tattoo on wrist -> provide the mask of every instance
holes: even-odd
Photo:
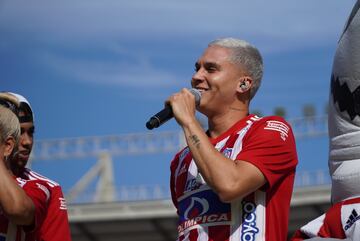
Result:
[[[190,135],[189,137],[191,140],[193,145],[194,145],[198,148],[199,148],[200,142],[199,138],[195,135]]]

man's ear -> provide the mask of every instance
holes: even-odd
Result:
[[[15,147],[15,143],[16,143],[14,138],[10,136],[11,137],[7,137],[4,143],[4,156],[9,157],[12,153]]]
[[[252,79],[250,77],[246,76],[240,78],[238,83],[237,90],[240,93],[244,93],[250,90],[251,88],[252,83]]]

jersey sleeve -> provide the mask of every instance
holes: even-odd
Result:
[[[50,192],[48,187],[46,183],[35,181],[28,181],[23,187],[24,190],[26,194],[30,197],[34,204],[35,208],[35,213],[34,224],[30,226],[25,226],[24,229],[29,232],[31,231],[38,230],[41,226],[42,225],[44,220],[47,213],[48,203],[50,196]]]
[[[256,166],[263,174],[267,180],[270,187],[274,186],[277,182],[282,179],[284,175],[287,175],[293,171],[294,174],[297,163],[297,158],[295,142],[291,127],[281,117],[274,117],[270,118],[264,118],[257,123],[255,122],[244,138],[242,149],[236,159],[239,160],[246,161]]]
[[[313,238],[317,237],[324,238],[333,238],[342,239],[346,238],[342,225],[341,220],[341,211],[342,203],[337,203],[329,208],[329,210],[324,214],[308,223],[295,232],[294,236],[291,239],[291,241],[296,241],[305,240],[309,238]]]
[[[65,198],[64,198],[62,190],[60,186],[56,186],[51,189],[51,197],[49,201],[48,211],[42,226],[39,233],[39,240],[54,241],[71,241],[71,237],[69,224],[68,217],[66,202]]]

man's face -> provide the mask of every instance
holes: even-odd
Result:
[[[25,167],[29,159],[33,144],[33,137],[35,128],[33,122],[23,122],[25,123],[20,123],[21,130],[21,134],[19,144],[19,152],[17,158],[17,166],[22,168]]]
[[[203,54],[195,64],[195,71],[191,83],[193,88],[200,90],[202,94],[201,103],[199,110],[205,114],[210,114],[214,112],[222,111],[234,102],[236,95],[236,87],[238,83],[238,80],[243,74],[240,68],[228,60],[231,55],[231,50],[229,49],[217,46],[212,46],[207,48]]]

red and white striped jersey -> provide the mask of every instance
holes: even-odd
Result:
[[[40,226],[43,222],[45,218],[47,211],[48,206],[48,202],[50,198],[50,193],[49,186],[45,182],[38,180],[25,180],[21,178],[17,177],[16,180],[18,184],[22,187],[25,192],[32,200],[35,206],[35,221],[34,225],[28,226],[21,226],[11,223],[2,211],[0,209],[0,241],[37,241],[36,235]]]
[[[333,205],[326,213],[312,221],[307,224],[297,231],[295,233],[291,240],[292,241],[299,241],[311,238],[317,237],[326,238],[349,239],[353,241],[360,241],[360,197],[339,202]]]
[[[179,152],[171,162],[171,189],[173,201],[179,215],[178,230],[178,240],[225,241],[238,241],[242,240],[251,241],[285,241],[287,237],[288,217],[297,160],[295,143],[291,127],[281,117],[268,117],[260,118],[254,115],[250,115],[237,123],[227,131],[218,137],[210,140],[218,151],[230,159],[246,161],[254,165],[263,173],[267,180],[267,184],[245,198],[229,203],[222,203],[217,194],[208,186],[199,172],[188,147]]]
[[[37,173],[27,168],[22,172],[26,179],[31,180],[40,180],[47,183],[50,193],[50,197],[47,212],[43,223],[37,235],[37,241],[71,241],[71,236],[68,218],[66,202],[60,185],[52,180]]]

